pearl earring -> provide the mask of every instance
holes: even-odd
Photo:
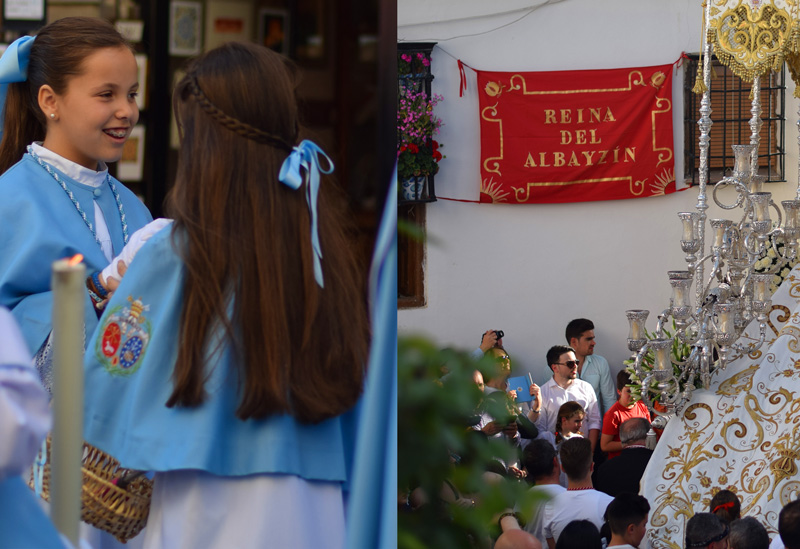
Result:
[[[50,115],[49,115],[51,119],[55,119],[55,115],[56,117],[55,113],[50,113]]]

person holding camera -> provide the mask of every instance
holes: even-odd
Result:
[[[488,330],[482,334],[480,346],[473,351],[472,354],[473,358],[478,359],[485,355],[486,352],[495,347],[502,347],[502,339],[504,336],[503,330]]]

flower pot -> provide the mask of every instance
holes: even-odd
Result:
[[[426,181],[426,176],[413,176],[402,181],[400,190],[401,194],[401,199],[405,201],[418,201],[422,199]]]

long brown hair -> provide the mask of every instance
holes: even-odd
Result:
[[[31,48],[26,82],[9,83],[4,112],[3,136],[0,145],[0,174],[20,160],[30,142],[44,140],[46,127],[45,117],[38,103],[38,91],[44,84],[50,85],[56,94],[63,95],[71,78],[84,72],[83,62],[90,55],[103,48],[133,48],[108,21],[87,17],[67,17],[56,21],[42,28],[37,34]]]
[[[319,191],[318,210],[324,289],[316,284],[313,271],[310,220],[304,189],[292,190],[277,179],[280,169],[290,150],[301,138],[295,93],[296,71],[292,62],[265,47],[230,42],[195,59],[175,89],[173,101],[182,136],[177,178],[166,207],[175,221],[173,236],[186,265],[178,356],[173,373],[174,390],[166,405],[196,406],[205,400],[206,358],[212,338],[222,329],[234,353],[240,377],[241,398],[236,415],[244,420],[288,412],[302,422],[317,422],[342,413],[354,404],[362,389],[369,338],[364,278],[348,241],[345,205],[337,187],[323,176]]]
[[[556,443],[561,442],[564,438],[562,430],[562,419],[569,419],[578,414],[585,415],[585,411],[581,404],[575,401],[567,401],[560,406],[557,414],[555,430],[555,439]]]

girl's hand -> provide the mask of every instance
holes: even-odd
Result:
[[[173,221],[170,219],[160,218],[151,222],[135,232],[131,236],[128,242],[122,250],[119,255],[114,258],[107,267],[102,270],[101,279],[109,279],[112,277],[121,280],[122,274],[119,270],[119,264],[129,265],[133,260],[135,255],[148,239]]]
[[[102,272],[98,278],[101,284],[108,292],[108,296],[96,306],[97,308],[102,310],[107,304],[120,284],[120,280],[114,277],[104,278]],[[120,260],[117,265],[117,270],[121,278],[127,272],[127,266],[124,261]]]

